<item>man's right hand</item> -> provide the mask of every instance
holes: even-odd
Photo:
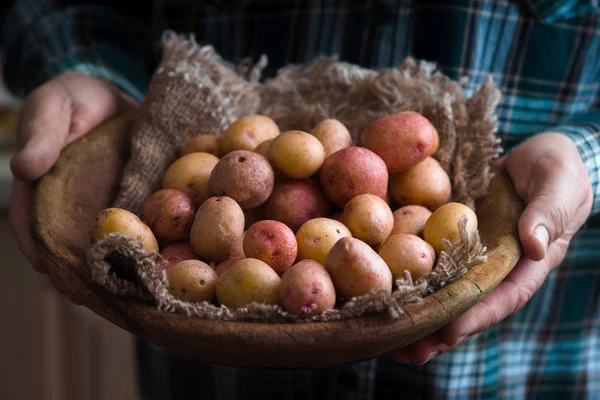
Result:
[[[31,199],[34,182],[44,175],[55,163],[64,147],[85,134],[110,117],[133,109],[138,106],[137,101],[123,92],[110,82],[79,73],[69,72],[52,79],[29,94],[20,112],[17,130],[17,139],[19,150],[11,161],[11,170],[15,178],[13,184],[9,207],[9,222],[21,251],[30,262],[34,270],[40,273],[48,274],[48,270],[39,257],[33,241],[29,226]],[[57,286],[50,274],[50,281]]]

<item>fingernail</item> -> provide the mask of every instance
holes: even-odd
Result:
[[[542,244],[544,251],[545,252],[548,246],[549,240],[549,235],[548,231],[544,226],[540,225],[539,225],[534,229],[533,233],[537,240]]]
[[[439,351],[434,351],[430,353],[428,357],[424,362],[423,364],[425,364],[432,360],[434,358],[439,355]]]

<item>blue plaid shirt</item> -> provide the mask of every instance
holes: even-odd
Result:
[[[1,42],[6,58],[5,77],[8,87],[20,97],[57,74],[70,70],[108,79],[141,100],[159,56],[158,38],[166,28],[181,32],[195,32],[199,42],[214,45],[219,53],[231,61],[268,54],[270,61],[267,76],[288,63],[304,63],[319,55],[337,55],[343,60],[374,68],[395,66],[407,56],[435,61],[443,72],[454,78],[466,78],[471,92],[491,74],[504,94],[498,109],[499,131],[508,149],[535,134],[548,131],[564,133],[575,141],[590,175],[594,193],[593,216],[572,243],[564,263],[549,275],[544,285],[521,311],[477,336],[453,352],[444,354],[425,366],[398,365],[387,357],[333,369],[289,372],[239,370],[198,364],[140,343],[140,371],[142,394],[147,399],[177,399],[189,396],[216,398],[385,398],[465,398],[548,399],[577,398],[600,399],[600,225],[596,219],[600,208],[600,7],[597,0],[422,0],[308,0],[286,1],[267,0],[147,1],[135,6],[125,1],[78,1],[18,0],[3,12]]]

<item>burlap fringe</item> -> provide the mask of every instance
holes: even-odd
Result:
[[[334,58],[319,58],[309,65],[291,65],[281,69],[276,77],[264,83],[259,82],[262,70],[268,62],[264,55],[255,66],[247,59],[236,65],[225,63],[211,46],[200,46],[193,38],[167,32],[163,39],[163,59],[152,80],[146,100],[139,113],[132,130],[132,156],[125,170],[120,191],[114,206],[127,209],[139,215],[146,198],[159,188],[166,168],[177,158],[179,147],[192,135],[200,132],[222,134],[229,125],[243,115],[259,112],[274,119],[282,131],[293,129],[309,131],[324,118],[336,118],[347,126],[356,145],[363,129],[372,121],[385,115],[406,110],[418,111],[433,122],[440,134],[440,147],[435,157],[450,176],[453,186],[453,200],[466,204],[475,209],[476,200],[486,193],[491,178],[490,163],[502,150],[496,134],[497,122],[494,113],[501,94],[490,78],[467,99],[464,85],[438,72],[434,64],[409,58],[397,67],[376,71],[341,62]],[[335,321],[375,313],[387,313],[392,318],[400,318],[404,306],[416,302],[462,276],[473,265],[485,261],[485,249],[478,234],[467,238],[463,224],[461,228],[462,242],[439,256],[432,273],[414,283],[409,274],[396,282],[392,295],[372,293],[345,301],[338,308],[308,319],[287,314],[281,307],[256,304],[235,311],[207,303],[193,304],[177,300],[169,293],[164,270],[165,260],[144,253],[136,240],[114,234],[89,249],[88,261],[92,279],[114,293],[151,301],[160,309],[203,318],[235,321],[288,322]],[[124,267],[114,266],[115,255],[135,266],[135,280],[118,273]]]

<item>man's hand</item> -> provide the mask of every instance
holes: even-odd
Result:
[[[546,133],[538,135],[525,142],[506,157],[498,160],[498,165],[504,168],[512,180],[518,194],[526,203],[526,207],[520,218],[518,228],[525,255],[508,276],[488,295],[454,322],[432,335],[394,352],[394,358],[400,362],[424,363],[439,355],[455,348],[477,334],[521,309],[541,286],[549,272],[562,262],[571,239],[587,220],[591,210],[593,198],[589,177],[577,148],[572,140],[561,134]]]
[[[18,145],[20,150],[11,160],[11,169],[15,178],[10,199],[9,212],[10,224],[18,242],[20,249],[37,272],[47,274],[48,271],[39,258],[29,228],[29,222],[32,190],[34,182],[46,173],[56,162],[62,149],[68,144],[80,137],[108,118],[137,106],[137,102],[109,82],[77,73],[65,73],[39,87],[27,97],[20,112],[17,134]],[[56,284],[50,276],[50,282]]]

